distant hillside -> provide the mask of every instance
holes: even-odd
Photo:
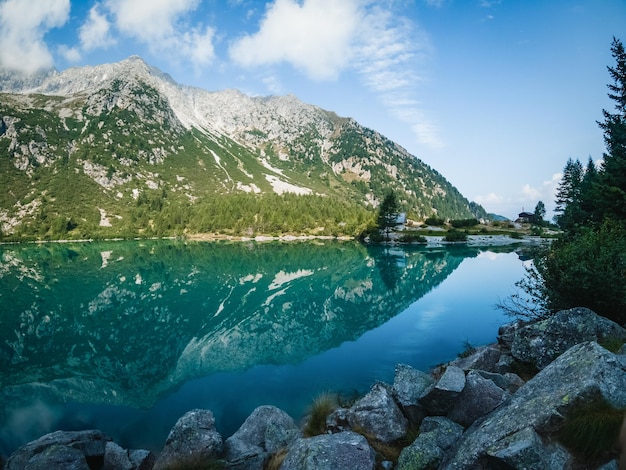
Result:
[[[405,210],[415,219],[434,215],[445,218],[487,217],[482,207],[465,199],[445,178],[392,141],[350,119],[305,103],[292,96],[253,98],[234,90],[211,92],[177,84],[170,77],[134,56],[118,63],[70,69],[27,78],[0,73],[0,186],[0,235],[22,238],[97,237],[219,232],[246,234],[281,232],[316,233],[356,233],[372,221],[373,210],[389,188],[396,190]]]

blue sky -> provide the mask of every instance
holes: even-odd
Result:
[[[136,53],[180,82],[214,91],[233,87],[252,95],[293,94],[304,101],[351,118],[382,133],[437,170],[470,199],[481,203],[487,210],[513,218],[521,209],[532,210],[541,199],[552,216],[554,192],[567,158],[600,160],[605,146],[597,124],[603,108],[613,109],[605,88],[610,79],[606,67],[614,64],[609,50],[613,35],[626,42],[626,2],[620,0],[285,0],[261,1],[239,0],[0,0],[0,68],[30,73],[48,67],[64,68],[118,61]]]

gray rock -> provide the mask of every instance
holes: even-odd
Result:
[[[375,453],[363,436],[354,432],[349,431],[341,433],[321,435],[310,438],[299,438],[291,445],[280,470],[373,470],[375,466]]]
[[[25,469],[30,470],[48,470],[52,469],[77,470],[87,470],[90,468],[84,455],[80,450],[64,445],[52,445],[44,450],[44,451],[33,456],[28,462]]]
[[[47,455],[56,458],[61,449],[55,451],[45,452],[51,447],[65,447],[77,450],[83,455],[86,460],[95,459],[103,459],[104,457],[106,443],[112,440],[109,436],[97,430],[89,430],[85,431],[57,431],[46,435],[21,447],[11,455],[6,464],[6,470],[23,470],[31,460],[36,457],[37,465],[41,465],[42,459]],[[74,452],[68,451],[63,451],[65,456],[69,458],[70,455],[78,455]],[[47,468],[55,468],[53,464]],[[35,457],[43,453],[43,456]]]
[[[256,469],[261,470],[269,455],[285,447],[300,436],[300,432],[293,419],[283,411],[273,406],[262,406],[255,409],[242,425],[237,432],[224,442],[224,457],[229,463],[227,468]]]
[[[395,370],[395,374],[392,392],[395,399],[407,419],[412,423],[419,424],[426,414],[418,400],[427,388],[434,384],[434,380],[431,375],[403,364],[397,364]]]
[[[431,415],[444,415],[448,413],[454,405],[455,401],[465,386],[465,375],[462,369],[455,366],[448,366],[443,374],[437,382],[423,393],[419,401]]]
[[[458,367],[465,371],[472,369],[476,369],[492,371],[495,370],[496,365],[500,359],[501,353],[500,347],[495,344],[494,345],[490,345],[478,347],[473,353],[466,357],[453,360],[450,365]]]
[[[442,460],[447,450],[459,439],[463,432],[463,428],[458,424],[444,417],[426,417],[420,428],[420,433],[416,440],[410,445],[403,449],[398,460],[398,470],[411,470],[430,469],[437,468]]]
[[[540,436],[531,428],[527,427],[514,434],[499,441],[487,450],[488,460],[492,468],[521,468],[529,470],[542,470],[547,469],[554,470],[571,468],[573,458],[566,449],[557,444],[544,445]]]
[[[534,364],[538,369],[542,369],[552,362],[558,356],[574,345],[588,341],[595,341],[600,343],[607,338],[618,338],[626,341],[626,330],[616,323],[603,317],[597,315],[592,311],[586,308],[572,308],[574,309],[560,311],[549,318],[526,326],[517,331],[511,347],[511,353],[518,360]]]
[[[475,371],[483,377],[483,378],[488,379],[494,382],[494,384],[506,391],[511,393],[515,393],[525,382],[517,374],[511,373],[506,373],[502,374],[489,372],[481,370],[477,370]]]
[[[527,322],[520,320],[516,320],[516,321],[500,326],[498,332],[498,336],[497,340],[501,347],[507,350],[510,350],[517,331],[527,325]]]
[[[124,449],[114,442],[107,442],[105,449],[103,470],[131,470],[135,468],[130,460],[128,452]]]
[[[473,422],[489,413],[507,400],[511,395],[499,387],[491,380],[483,377],[481,374],[475,371],[470,371],[466,377],[466,383],[464,388],[451,411],[447,416],[464,427],[470,426]]]
[[[508,403],[496,409],[484,419],[469,428],[443,461],[444,468],[467,469],[481,468],[489,458],[488,449],[508,448],[506,438],[527,428],[531,428],[540,435],[546,436],[555,432],[571,410],[581,403],[594,399],[602,398],[615,408],[626,408],[626,370],[617,359],[615,355],[593,342],[587,342],[572,347],[518,390]]]
[[[222,437],[215,428],[215,421],[212,411],[196,409],[187,413],[179,419],[168,435],[164,448],[154,466],[155,470],[164,469],[172,465],[193,461],[204,460],[213,460],[221,454],[223,447]]]
[[[367,394],[359,400],[349,409],[348,415],[348,421],[352,429],[357,428],[361,428],[368,434],[380,441],[386,443],[394,441],[405,435],[408,427],[408,422],[393,399],[392,395],[387,386],[380,383],[375,383]]]
[[[138,449],[128,450],[129,459],[134,469],[139,470],[150,470],[153,468],[156,461],[156,456],[152,452],[145,450]]]

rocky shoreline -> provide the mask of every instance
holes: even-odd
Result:
[[[426,374],[403,364],[396,365],[394,384],[374,383],[369,392],[350,406],[338,407],[327,416],[322,434],[306,438],[306,422],[300,427],[284,411],[272,406],[262,406],[253,411],[237,432],[225,439],[218,433],[211,410],[190,410],[175,424],[158,456],[148,451],[123,449],[100,431],[57,432],[49,434],[18,449],[4,464],[5,470],[62,468],[81,469],[130,469],[206,468],[209,461],[216,468],[261,470],[265,468],[296,469],[489,469],[493,468],[556,469],[600,468],[618,470],[617,453],[611,446],[590,458],[564,445],[558,437],[567,420],[590,403],[602,402],[617,410],[626,410],[626,329],[582,307],[560,312],[546,320],[529,323],[518,321],[502,326],[496,343],[467,351],[464,355]],[[605,348],[617,349],[616,354]]]

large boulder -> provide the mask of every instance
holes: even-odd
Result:
[[[222,453],[223,447],[222,437],[215,428],[215,420],[212,412],[208,410],[194,409],[180,418],[170,432],[166,440],[165,446],[154,466],[154,470],[165,469],[171,466],[182,465],[191,462],[197,462],[201,460],[214,460]]]
[[[291,445],[281,467],[281,470],[373,470],[375,466],[375,452],[370,446],[365,438],[361,435],[350,431],[321,435],[309,438],[299,438]]]
[[[285,412],[274,406],[262,406],[255,409],[242,425],[237,432],[224,442],[224,459],[228,461],[228,468],[239,469],[262,470],[269,455],[285,447],[300,436],[300,432],[293,419]]]
[[[511,353],[517,359],[523,362],[531,363],[541,370],[568,349],[577,344],[588,341],[594,341],[601,343],[608,339],[618,339],[626,342],[626,330],[616,323],[606,318],[597,315],[589,309],[580,307],[561,311],[544,320],[533,323],[520,328],[516,331],[511,346]]]
[[[572,347],[519,389],[512,397],[510,401],[496,409],[482,420],[477,422],[465,432],[457,444],[449,453],[442,464],[444,468],[466,469],[491,468],[493,457],[504,459],[519,445],[507,438],[528,428],[541,436],[550,436],[556,432],[569,412],[581,404],[597,399],[603,399],[615,408],[626,408],[626,367],[619,361],[617,356],[594,342],[587,342]],[[544,445],[536,440],[528,445],[536,454],[538,446]],[[555,455],[549,448],[547,454]]]
[[[392,390],[393,395],[396,401],[400,406],[403,413],[411,423],[419,424],[425,415],[425,411],[419,401],[420,396],[435,382],[431,375],[403,364],[398,364],[395,369],[395,375]]]
[[[11,455],[6,464],[6,470],[21,470],[27,467],[40,468],[56,468],[63,467],[80,469],[91,463],[103,462],[106,445],[112,438],[98,430],[88,430],[86,431],[57,431],[46,435],[21,447]]]
[[[408,427],[408,422],[400,410],[387,386],[381,383],[375,383],[367,394],[353,405],[348,411],[347,416],[351,428],[359,428],[379,441],[386,443],[392,442],[404,436]]]
[[[428,417],[424,419],[420,428],[420,434],[412,444],[404,448],[401,453],[398,460],[397,470],[417,470],[437,468],[442,460],[447,450],[454,445],[456,441],[460,438],[463,432],[463,427],[444,417]]]
[[[465,374],[463,370],[455,366],[448,366],[437,382],[426,390],[419,399],[419,401],[431,415],[446,415],[453,407],[456,400],[465,386]]]
[[[479,418],[487,414],[505,402],[510,396],[510,394],[498,386],[491,380],[484,377],[476,371],[470,371],[466,376],[466,384],[447,417],[451,419],[464,427],[468,427]]]

